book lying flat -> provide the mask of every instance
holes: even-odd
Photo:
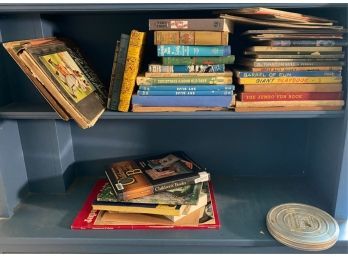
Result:
[[[342,91],[342,85],[341,83],[333,84],[289,84],[283,83],[285,84],[255,84],[243,85],[243,91],[246,92],[338,92]]]
[[[222,107],[188,107],[182,106],[184,107],[159,106],[143,106],[134,104],[132,108],[132,112],[191,112],[210,111],[226,111],[229,109]]]
[[[87,198],[81,209],[75,218],[70,228],[74,230],[99,229],[106,229],[110,230],[117,229],[216,229],[220,228],[220,223],[218,215],[215,197],[211,183],[207,184],[206,187],[205,192],[209,192],[208,202],[206,206],[199,209],[177,222],[173,222],[167,217],[158,215],[142,214],[131,214],[92,210],[92,204],[105,183],[104,179],[97,181]]]
[[[343,108],[340,106],[286,106],[282,107],[238,107],[234,108],[235,112],[281,112],[300,111],[335,111],[340,110]]]
[[[200,167],[183,152],[173,152],[171,153],[167,153],[130,160],[126,160],[113,163],[106,169],[105,173],[114,191],[115,196],[118,201],[125,201],[153,194],[188,185],[209,181],[211,175]]]
[[[304,107],[328,106],[332,106],[341,107],[344,105],[344,100],[306,100],[304,101],[266,101],[248,102],[236,101],[236,107],[285,107],[289,106]]]
[[[46,38],[27,40],[8,42],[3,44],[5,48],[30,79],[52,107],[65,120],[72,118],[77,122],[80,127],[85,128],[93,126],[104,111],[106,102],[106,93],[104,88],[100,81],[83,58],[77,48],[66,42],[53,37],[51,38]]]

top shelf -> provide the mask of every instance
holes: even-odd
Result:
[[[197,112],[165,112],[143,113],[136,113],[130,112],[124,113],[120,112],[106,111],[101,117],[101,119],[116,119],[114,120],[121,119],[277,119],[300,118],[339,118],[344,117],[344,110],[338,111],[313,111],[269,112],[240,113],[229,111],[211,112],[207,111]],[[50,106],[43,104],[37,105],[33,104],[13,103],[0,108],[0,119],[38,119],[43,120],[56,119],[60,119]]]

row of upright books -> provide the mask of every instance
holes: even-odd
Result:
[[[108,167],[105,173],[106,177],[97,181],[90,193],[83,207],[76,217],[71,226],[72,229],[142,229],[146,228],[167,229],[216,229],[220,226],[210,174],[193,161],[184,152],[172,152],[153,156],[139,157],[134,159],[115,162]]]
[[[234,57],[231,53],[231,48],[228,44],[229,40],[229,35],[232,31],[232,24],[224,19],[219,18],[217,19],[199,19],[171,20],[167,19],[149,20],[149,30],[154,32],[154,43],[157,48],[157,57],[161,58],[161,63],[151,63],[148,67],[148,71],[144,74],[137,77],[137,84],[139,87],[136,93],[132,98],[132,112],[167,111],[181,111],[226,110],[231,104],[234,88],[232,81],[232,72],[225,69],[225,64],[232,64],[234,61]]]

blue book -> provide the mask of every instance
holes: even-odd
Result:
[[[140,85],[139,90],[144,91],[209,91],[213,90],[216,91],[223,90],[225,91],[230,90],[234,90],[235,86],[233,85],[179,85],[152,85],[150,86],[141,86]]]
[[[267,78],[274,77],[332,77],[330,76],[336,77],[340,77],[341,75],[341,71],[299,71],[279,72],[250,72],[236,71],[236,73],[237,77],[242,78],[249,78],[258,77],[256,78],[263,77]]]
[[[224,56],[231,55],[231,47],[229,46],[201,46],[181,45],[158,45],[157,48],[157,54],[159,57],[180,56]]]
[[[217,96],[232,95],[233,91],[231,90],[224,90],[216,91],[212,90],[208,91],[209,90],[203,91],[156,91],[144,91],[138,90],[137,95],[142,96],[146,96],[150,95],[157,96]]]
[[[174,107],[172,106],[193,107],[229,107],[232,103],[232,96],[188,96],[184,97],[170,96],[144,96],[132,95],[132,104],[135,104],[145,106],[169,106]]]

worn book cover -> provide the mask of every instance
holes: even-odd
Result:
[[[116,229],[220,229],[220,222],[217,210],[216,201],[214,195],[212,184],[210,182],[205,188],[205,193],[208,188],[208,204],[200,209],[177,222],[173,222],[166,217],[158,215],[140,214],[130,213],[132,214],[93,210],[91,205],[104,185],[105,185],[105,179],[97,181],[86,200],[83,206],[75,218],[71,226],[72,230],[105,229],[111,230]]]
[[[210,179],[210,174],[201,168],[186,155],[182,152],[175,152],[131,160],[127,160],[113,163],[105,172],[110,183],[114,191],[117,200],[122,201],[146,196],[183,186],[204,182]]]
[[[78,49],[68,42],[52,38],[45,39],[17,41],[5,43],[4,46],[15,59],[18,63],[22,63],[21,68],[26,67],[25,72],[35,84],[37,87],[42,88],[54,98],[55,102],[49,103],[55,107],[57,102],[64,111],[76,121],[80,127],[85,128],[93,126],[104,111],[106,103],[106,91],[99,79],[89,66]]]
[[[247,107],[285,107],[289,106],[304,107],[328,106],[332,106],[341,107],[344,105],[344,100],[310,100],[300,101],[296,100],[298,101],[264,101],[248,102],[236,101],[236,107],[246,108]]]
[[[202,31],[201,31],[154,31],[154,44],[157,45],[228,45],[229,33],[227,32]]]
[[[178,205],[194,205],[198,203],[200,193],[202,189],[202,182],[197,184],[192,184],[161,192],[156,194],[128,200],[127,202],[132,203],[155,204]],[[106,182],[102,189],[98,194],[97,201],[108,202],[119,202],[115,196],[114,192],[110,184],[111,183]]]
[[[319,83],[317,84],[326,83],[341,83],[342,81],[342,77],[340,76],[335,76],[331,77],[277,77],[265,78],[261,77],[257,78],[239,78],[237,79],[239,84],[281,84],[285,83],[290,84],[298,84],[302,83],[307,84],[312,84]]]
[[[205,65],[226,64],[233,64],[235,60],[235,56],[233,55],[229,55],[227,56],[214,56],[206,57],[208,56],[194,57],[163,57],[162,60],[162,64],[165,65]]]
[[[204,84],[221,85],[232,84],[232,72],[227,74],[231,74],[231,76],[226,76],[222,73],[218,76],[200,76],[196,74],[191,74],[191,76],[179,77],[146,77],[141,75],[136,77],[136,81],[138,86],[142,86],[172,84],[193,84],[191,85],[200,84]]]
[[[338,92],[342,91],[342,85],[341,83],[333,84],[289,84],[283,83],[285,84],[253,84],[243,85],[242,87],[244,92],[298,92]]]
[[[343,99],[343,92],[257,92],[249,93],[243,92],[239,94],[239,100],[243,102],[267,101],[289,101],[310,100],[339,100]]]

